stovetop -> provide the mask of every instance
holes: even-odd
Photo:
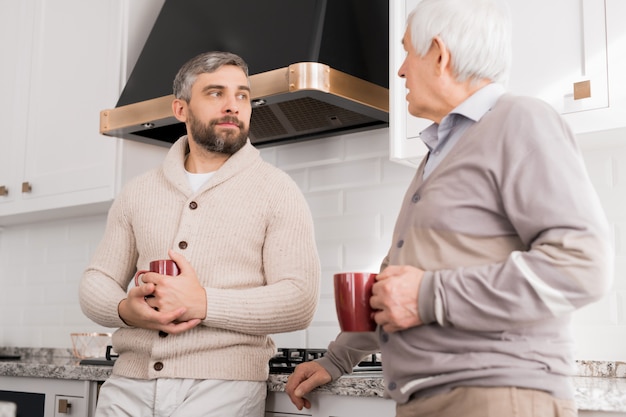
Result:
[[[269,360],[270,374],[288,374],[292,373],[297,365],[301,363],[321,358],[326,354],[326,349],[290,348],[278,348],[277,353],[274,357]],[[376,372],[382,370],[382,366],[379,353],[371,355],[354,367],[352,372]],[[108,345],[105,358],[88,358],[80,361],[80,365],[113,366],[118,355],[112,354],[112,347]]]
[[[292,373],[296,366],[301,363],[321,358],[326,354],[326,349],[310,349],[288,348],[279,348],[277,354],[269,361],[270,369],[270,374],[288,374]],[[380,354],[372,354],[362,361],[355,367],[353,368],[353,372],[367,372],[382,371],[382,364],[380,358]]]
[[[112,353],[112,346],[108,344],[106,351],[105,357],[99,358],[87,358],[83,359],[78,363],[81,365],[110,366],[113,366],[116,360],[119,355]]]

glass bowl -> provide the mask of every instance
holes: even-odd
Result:
[[[89,358],[104,357],[106,353],[106,347],[112,343],[112,333],[101,333],[93,332],[91,333],[71,333],[71,337],[73,348],[73,353],[77,358],[82,359]]]

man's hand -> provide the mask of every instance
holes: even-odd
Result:
[[[305,408],[310,409],[311,405],[310,401],[303,397],[317,387],[327,383],[331,381],[331,376],[321,365],[314,361],[310,361],[299,364],[288,378],[287,384],[285,386],[285,391],[289,396],[292,402],[299,411]]]
[[[123,321],[130,326],[147,329],[157,330],[166,332],[170,334],[176,334],[184,332],[200,324],[200,320],[196,319],[187,321],[181,321],[181,317],[187,312],[185,307],[169,312],[156,311],[146,303],[145,298],[153,293],[154,289],[154,284],[146,284],[137,287],[131,288],[127,298],[121,301],[118,306],[118,314]]]
[[[174,277],[152,273],[145,273],[142,278],[144,285],[149,284],[153,285],[152,297],[146,299],[147,304],[160,312],[168,313],[178,311],[185,306],[185,311],[181,316],[177,318],[177,321],[188,321],[194,319],[198,319],[203,320],[206,316],[207,307],[205,290],[201,285],[193,268],[183,255],[170,250],[168,254],[177,264],[180,272],[178,276]]]
[[[172,334],[182,333],[200,324],[206,316],[206,292],[201,285],[193,268],[183,255],[170,250],[168,253],[171,259],[175,261],[180,271],[179,275],[175,277],[148,272],[142,276],[143,285],[131,288],[126,299],[122,300],[118,306],[118,314],[123,321],[130,326],[163,331]]]
[[[422,324],[418,308],[418,300],[419,290],[424,271],[411,266],[389,266],[377,275],[377,280],[372,289],[372,296],[369,302],[373,309],[378,310],[374,316],[376,322],[381,325],[384,331],[389,333],[399,331]]]

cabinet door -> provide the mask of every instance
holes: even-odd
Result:
[[[8,164],[14,174],[12,199],[8,205],[0,205],[0,215],[38,211],[110,200],[114,196],[117,140],[101,136],[98,131],[100,110],[115,104],[120,90],[122,19],[121,0],[94,0],[86,2],[82,0],[40,0],[32,2],[13,2],[17,4],[27,3],[30,8],[24,14],[23,24],[15,34],[21,47],[30,53],[18,67],[18,91],[14,94],[19,112],[14,121],[11,158]],[[27,183],[23,193],[22,183]]]
[[[25,394],[21,398],[26,401],[17,406],[20,413],[20,407],[25,407],[26,414],[18,414],[25,417],[34,416],[54,417],[71,416],[89,417],[94,416],[97,392],[97,382],[36,377],[8,376],[0,376],[0,392],[8,392],[6,399],[13,397],[15,393]]]
[[[87,405],[87,400],[82,397],[73,396],[55,395],[55,402],[54,417],[81,416],[89,416],[89,411]]]
[[[365,416],[388,417],[394,417],[396,414],[396,404],[394,400],[375,397],[365,397],[334,395],[329,395],[319,394],[320,416],[329,417],[342,417]]]
[[[508,0],[513,18],[513,64],[511,73],[510,90],[515,93],[536,96],[548,102],[562,115],[608,107],[607,49],[606,38],[605,5],[603,0],[552,0],[548,2],[540,0],[527,0],[523,2]]]
[[[308,398],[311,400],[311,410],[304,409],[299,412],[290,401],[286,393],[282,392],[269,392],[266,404],[266,417],[308,416],[315,417],[342,417],[365,416],[390,417],[395,416],[395,410],[396,404],[393,400],[374,397],[364,397],[318,393],[309,394]]]
[[[314,412],[316,407],[315,401],[313,401],[312,408],[311,410],[304,409],[300,411],[292,404],[286,392],[268,392],[266,403],[265,417],[306,416],[315,416]]]
[[[56,0],[39,2],[39,7],[35,15],[35,31],[36,41],[33,49],[32,68],[26,138],[26,159],[24,163],[23,180],[31,183],[33,188],[31,198],[65,194],[75,192],[104,191],[103,196],[111,197],[115,166],[115,141],[104,138],[98,132],[100,110],[109,106],[117,100],[120,89],[121,47],[121,14],[119,1],[103,0]]]
[[[419,137],[419,133],[433,122],[429,120],[415,117],[409,114],[407,109],[405,81],[399,77],[397,73],[406,55],[401,42],[406,28],[406,18],[409,12],[418,4],[420,0],[394,0],[389,2],[390,12],[390,83],[390,160],[416,167],[428,150]]]
[[[14,2],[2,1],[0,5],[0,55],[2,59],[0,63],[0,90],[3,94],[3,100],[0,100],[0,126],[4,127],[0,138],[0,203],[8,203],[20,195],[15,186],[19,179],[19,175],[15,168],[16,158],[21,160],[20,153],[23,147],[19,138],[20,133],[18,121],[22,118],[27,107],[23,92],[28,85],[29,61],[30,39],[32,35],[22,33],[21,29],[28,20],[27,16],[30,2]]]

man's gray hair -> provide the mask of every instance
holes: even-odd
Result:
[[[242,69],[248,78],[248,67],[246,62],[239,56],[233,53],[217,51],[212,51],[200,54],[187,61],[179,70],[173,82],[173,92],[175,97],[189,102],[191,98],[191,89],[198,75],[205,73],[211,73],[226,65],[233,65]]]
[[[417,54],[423,56],[428,52],[435,37],[440,37],[451,53],[453,74],[458,81],[486,79],[504,84],[508,81],[512,58],[511,33],[511,19],[509,7],[501,0],[422,0],[407,17],[407,26],[410,30],[411,42]]]

